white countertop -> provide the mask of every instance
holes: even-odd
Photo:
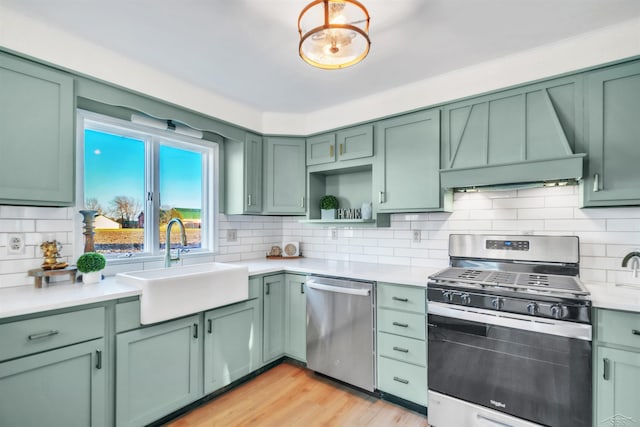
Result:
[[[98,283],[89,285],[80,283],[72,284],[68,282],[53,284],[47,287],[39,288],[32,286],[20,286],[0,289],[0,318],[4,318],[81,305],[140,295],[142,290],[134,286],[127,285],[117,282],[114,277],[108,277]]]
[[[280,259],[258,259],[232,263],[233,264],[246,265],[249,269],[249,275],[276,273],[282,271],[293,273],[300,273],[315,274],[349,278],[354,279],[403,284],[415,286],[426,287],[428,276],[441,270],[446,267],[425,267],[393,265],[358,262],[351,262],[308,258]]]
[[[640,312],[640,286],[628,285],[623,286],[604,283],[585,283],[591,294],[590,295],[593,307],[627,311],[636,312]]]

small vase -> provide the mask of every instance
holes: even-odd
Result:
[[[82,280],[84,284],[95,284],[100,282],[102,276],[101,271],[96,271],[92,272],[82,273]]]
[[[371,202],[367,202],[369,203],[362,203],[361,208],[361,216],[363,220],[368,220],[372,219],[372,206]]]
[[[336,209],[321,209],[321,219],[324,220],[332,220],[336,219]]]

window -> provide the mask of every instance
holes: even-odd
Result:
[[[177,134],[167,130],[158,130],[133,123],[85,112],[79,112],[79,160],[81,159],[82,186],[78,190],[79,205],[83,200],[84,208],[98,211],[95,220],[95,250],[111,257],[149,256],[159,255],[165,251],[167,223],[173,218],[179,218],[185,226],[187,238],[187,251],[214,251],[215,208],[217,196],[214,179],[217,175],[218,145],[214,143]],[[181,247],[179,231],[174,225],[170,244],[172,248]]]

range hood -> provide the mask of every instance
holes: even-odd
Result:
[[[440,173],[441,185],[447,189],[489,187],[493,190],[505,189],[514,189],[550,186],[549,183],[556,182],[578,181],[583,177],[583,165],[586,154],[581,153],[562,157],[523,161],[506,164],[487,164],[463,168],[441,169]]]
[[[459,102],[445,108],[443,116],[443,145],[442,168],[440,172],[441,185],[447,189],[510,185],[526,184],[570,180],[575,182],[583,177],[583,164],[587,154],[574,152],[577,140],[582,137],[583,117],[581,91],[579,81],[572,78],[562,78]]]

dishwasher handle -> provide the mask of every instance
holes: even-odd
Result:
[[[362,289],[352,288],[337,286],[328,285],[316,282],[312,280],[308,280],[306,284],[308,288],[318,290],[337,293],[347,294],[361,296],[369,296],[372,290],[363,288]]]

